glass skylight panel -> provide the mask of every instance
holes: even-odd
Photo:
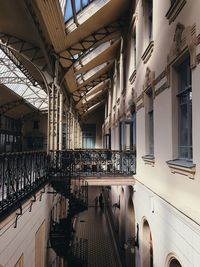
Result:
[[[66,8],[65,13],[64,20],[65,22],[69,20],[71,18],[72,18],[73,15],[71,3],[71,0],[67,0]]]
[[[78,84],[80,84],[88,79],[94,75],[108,65],[106,64],[108,63],[104,63],[102,64],[101,64],[90,70],[83,75],[82,74],[82,78],[80,78],[77,80]]]
[[[37,85],[38,86],[33,86],[31,82],[28,79],[16,66],[6,55],[1,49],[0,51],[0,83],[3,84],[20,96],[22,97],[28,102],[38,108],[47,110],[48,106],[48,98],[46,93],[42,88]]]
[[[70,20],[73,16],[72,3],[73,0],[67,0],[66,3],[66,7],[65,11],[64,20],[66,22]],[[75,10],[76,14],[77,14],[87,6],[88,6],[89,3],[93,1],[91,0],[77,0],[73,1],[75,2]]]

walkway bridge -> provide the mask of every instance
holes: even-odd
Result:
[[[51,159],[53,165],[55,169],[64,169],[68,166],[69,162],[72,163],[72,167],[71,172],[72,180],[80,177],[87,181],[88,185],[93,186],[100,186],[123,185],[133,185],[134,181],[133,176],[135,173],[136,166],[135,155],[135,151],[126,150],[126,151],[117,150],[97,149],[78,149],[74,150],[70,150],[51,152]]]
[[[133,176],[135,173],[135,168],[136,164],[135,159],[135,151],[127,151],[100,149],[74,149],[76,150],[52,151],[48,154],[44,152],[28,152],[8,153],[0,155],[0,217],[3,218],[16,209],[27,199],[34,196],[37,191],[45,186],[45,184],[50,183],[58,190],[59,187],[62,192],[63,184],[66,185],[66,189],[65,194],[70,194],[72,188],[76,189],[78,183],[78,188],[82,188],[87,185],[107,186],[116,185],[132,185],[134,182]],[[84,198],[87,198],[87,192],[84,192]]]

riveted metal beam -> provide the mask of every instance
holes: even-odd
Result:
[[[68,66],[64,68],[64,72],[62,77],[61,78],[61,84],[63,81],[64,77],[75,62],[79,61],[82,57],[84,57],[88,54],[100,44],[105,41],[108,41],[110,35],[110,39],[113,38],[113,34],[115,34],[118,32],[120,32],[125,25],[125,20],[121,19],[120,19],[100,29],[88,36],[84,38],[77,43],[63,51],[60,52],[60,59],[66,61],[68,65]],[[61,54],[67,51],[67,55],[62,56],[64,55]]]
[[[45,58],[41,49],[35,45],[31,43],[12,35],[10,35],[6,33],[0,32],[0,38],[2,42],[2,44],[0,44],[0,48],[4,51],[3,52],[7,54],[7,56],[11,56],[10,53],[11,53],[9,47],[12,48],[20,54],[24,55],[25,57],[31,61],[31,62],[36,64],[38,68],[42,69],[40,70],[45,70],[47,66],[46,61],[45,63]]]
[[[32,84],[33,85],[35,86],[37,82],[29,71],[25,67],[17,56],[13,54],[12,50],[8,47],[9,45],[9,43],[3,44],[0,43],[0,48],[4,53],[10,60],[13,64],[10,64],[11,63],[7,61],[6,63],[4,60],[5,65],[6,65],[13,68],[13,65],[14,65],[18,68],[19,68],[21,72],[25,75]],[[0,38],[1,40],[1,35]],[[0,61],[2,60],[1,58]]]
[[[34,1],[30,0],[24,0],[28,11],[37,30],[38,36],[40,40],[40,46],[48,68],[51,74],[54,74],[55,59],[55,55],[52,49],[45,36],[44,35],[42,27],[35,10],[34,3]]]

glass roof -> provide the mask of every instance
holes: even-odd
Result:
[[[76,14],[80,12],[82,10],[87,6],[89,6],[87,5],[93,1],[94,0],[66,0],[65,12],[64,19],[65,22],[69,21],[73,16],[72,2],[74,1],[75,5],[75,10]]]
[[[3,84],[20,96],[24,98],[27,102],[31,104],[37,108],[41,110],[47,110],[48,106],[48,98],[46,93],[37,83],[34,87],[32,84],[29,80],[17,67],[7,56],[0,48],[0,84]]]

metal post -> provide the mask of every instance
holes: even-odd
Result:
[[[57,150],[58,148],[58,118],[59,114],[58,110],[59,100],[59,93],[56,87],[53,89],[55,90],[54,95],[55,95],[54,100],[54,150]]]
[[[63,95],[61,91],[59,94],[60,97],[59,101],[60,99],[59,104],[59,150],[62,150],[63,144]]]

